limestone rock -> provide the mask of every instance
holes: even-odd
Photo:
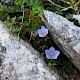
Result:
[[[10,0],[1,0],[1,2],[6,2],[7,3],[12,1]]]
[[[9,34],[6,29],[2,28],[2,26],[3,26],[1,22],[0,23],[0,41],[1,45],[0,47],[2,46],[6,48],[5,51],[0,52],[1,55],[2,53],[5,57],[5,59],[3,61],[2,65],[0,67],[0,80],[60,80],[59,74],[58,76],[57,73],[54,72],[54,70],[52,71],[48,69],[48,68],[41,57],[39,52],[38,52],[32,48],[28,42],[25,42],[17,37],[17,36]]]
[[[80,71],[80,27],[74,25],[73,22],[68,21],[68,20],[61,16],[57,14],[50,11],[44,10],[44,15],[46,19],[45,20],[42,16],[42,19],[45,24],[49,30],[52,37],[54,41],[60,49],[72,62]]]
[[[79,25],[80,23],[80,14],[78,15],[73,15],[73,18],[77,20],[78,20]]]

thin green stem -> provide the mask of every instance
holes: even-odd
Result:
[[[61,6],[55,3],[50,0],[46,0],[48,1],[52,4],[58,7],[63,9],[64,7]]]
[[[23,12],[22,23],[24,22],[24,9],[23,7]],[[20,30],[18,34],[18,38],[19,37],[22,27],[22,26],[21,24]]]

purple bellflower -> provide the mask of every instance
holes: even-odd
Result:
[[[52,47],[48,50],[48,49],[45,50],[46,58],[49,59],[57,59],[58,55],[59,57],[60,51],[56,50]]]
[[[48,29],[44,26],[42,26],[41,29],[38,29],[37,32],[40,38],[41,37],[45,37],[48,33]]]

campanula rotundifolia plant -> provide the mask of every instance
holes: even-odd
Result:
[[[76,14],[80,13],[80,7],[79,3],[80,5],[80,0],[10,0],[13,2],[8,3],[8,4],[4,2],[3,1],[5,0],[0,0],[2,1],[0,5],[0,19],[4,21],[4,27],[6,27],[10,33],[14,34],[15,32],[20,38],[24,39],[28,39],[29,41],[35,49],[39,50],[39,51],[43,56],[44,59],[46,63],[49,67],[53,68],[53,67],[56,61],[57,67],[58,65],[62,72],[64,70],[65,72],[63,73],[69,73],[70,70],[74,71],[73,70],[72,64],[64,57],[66,56],[62,56],[62,52],[61,52],[58,47],[57,49],[56,47],[53,43],[55,42],[53,41],[52,40],[52,39],[49,34],[49,31],[42,21],[40,16],[42,16],[46,19],[43,13],[44,9],[52,11],[65,17],[68,19],[71,19],[72,14],[73,14],[77,13]],[[0,55],[0,59],[5,58],[5,56],[4,55]],[[34,34],[33,32],[37,33],[38,36],[33,36]]]

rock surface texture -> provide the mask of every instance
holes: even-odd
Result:
[[[0,0],[2,2],[6,2],[7,3],[12,1],[10,0]]]
[[[78,20],[79,26],[80,24],[80,14],[78,15],[73,15],[73,18],[77,20]]]
[[[60,49],[61,51],[62,49],[62,51],[73,63],[80,71],[80,27],[74,25],[73,22],[68,21],[68,20],[61,16],[50,11],[44,10],[44,14],[46,19],[45,20],[42,16],[42,19],[49,30],[54,41]]]
[[[50,71],[39,54],[39,52],[38,52],[31,47],[27,42],[25,42],[17,37],[13,35],[11,35],[9,34],[6,29],[2,28],[2,26],[3,26],[1,22],[0,23],[0,58],[4,59],[3,60],[3,62],[0,67],[0,80],[60,80],[59,74],[58,76],[54,71]]]

